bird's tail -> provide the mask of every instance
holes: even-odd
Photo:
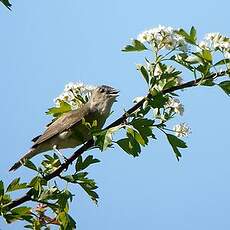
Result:
[[[31,148],[24,156],[9,169],[9,171],[14,171],[20,167],[29,159],[38,154],[37,148]]]

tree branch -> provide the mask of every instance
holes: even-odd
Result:
[[[74,162],[78,157],[90,148],[93,147],[94,143],[93,139],[92,139],[88,141],[77,150],[60,166],[52,173],[44,177],[45,180],[48,181],[58,176],[63,170],[68,168],[68,166]],[[185,83],[166,89],[162,91],[162,94],[165,94],[173,92],[177,90],[179,90],[191,87],[196,86],[203,80],[210,80],[230,74],[230,70],[226,70],[228,71],[222,71],[217,73],[213,73],[208,76],[204,78],[202,77],[195,80],[189,81]],[[146,97],[137,103],[119,118],[106,127],[105,129],[108,129],[116,126],[121,124],[122,123],[134,112],[139,108],[142,106],[146,99],[146,98]],[[25,195],[19,198],[14,200],[8,204],[3,207],[7,209],[9,210],[20,205],[25,202],[33,200],[32,198],[33,194],[33,189],[30,189]],[[151,98],[153,97],[150,93],[147,96],[147,98]]]

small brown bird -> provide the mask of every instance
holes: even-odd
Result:
[[[102,127],[110,113],[112,105],[116,101],[119,91],[109,86],[103,85],[93,90],[88,102],[81,107],[75,110],[70,111],[64,114],[55,121],[50,125],[48,127],[43,134],[33,139],[34,144],[24,156],[10,168],[10,171],[16,170],[21,166],[29,159],[40,153],[54,149],[58,149],[73,148],[83,143],[91,138],[90,128],[85,125],[83,121],[91,123],[96,120],[98,129]]]

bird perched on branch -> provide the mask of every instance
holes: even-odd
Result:
[[[10,171],[16,170],[21,166],[29,159],[40,153],[54,149],[55,150],[69,148],[73,148],[83,143],[88,140],[92,137],[90,128],[84,124],[85,122],[90,123],[96,122],[96,126],[100,129],[104,124],[106,120],[110,113],[112,105],[116,101],[119,91],[109,86],[103,85],[94,89],[87,103],[83,104],[80,108],[65,113],[52,123],[48,127],[43,134],[36,137],[32,140],[34,144],[24,156],[10,168]]]

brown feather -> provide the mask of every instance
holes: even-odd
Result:
[[[66,130],[67,130],[78,123],[80,123],[83,117],[85,117],[87,110],[88,112],[88,107],[86,103],[85,106],[76,110],[68,111],[70,112],[66,113],[59,118],[51,124],[41,136],[37,139],[32,147],[35,147],[45,141],[61,133]]]
[[[30,141],[35,142],[42,136],[40,135],[39,135],[35,137]]]
[[[26,161],[27,160],[31,158],[32,157],[37,154],[36,150],[35,148],[31,148],[24,156],[9,169],[9,171],[14,171],[23,165]]]

